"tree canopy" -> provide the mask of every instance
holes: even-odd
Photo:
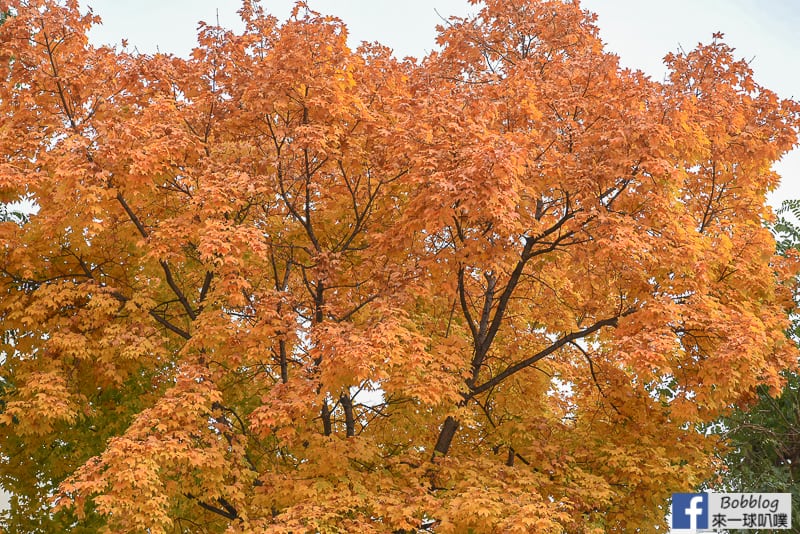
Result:
[[[710,43],[665,58],[671,74],[662,82],[620,67],[617,56],[605,51],[592,15],[574,2],[539,0],[475,2],[475,16],[451,20],[439,29],[438,50],[419,60],[400,60],[378,43],[349,48],[344,23],[299,5],[283,23],[249,0],[242,2],[243,32],[203,24],[191,59],[91,46],[86,31],[98,20],[72,0],[12,0],[0,36],[0,203],[29,197],[37,213],[0,223],[0,427],[0,483],[13,497],[3,525],[12,532],[135,532],[628,532],[662,526],[670,493],[692,489],[716,471],[720,439],[698,429],[785,382],[781,370],[797,367],[796,347],[785,336],[797,269],[795,255],[776,256],[765,195],[779,183],[771,165],[795,145],[800,107],[754,82],[751,70],[716,33]]]

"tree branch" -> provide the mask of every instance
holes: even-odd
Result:
[[[195,501],[201,508],[226,518],[226,519],[233,520],[239,518],[238,511],[223,498],[221,497],[217,498],[217,502],[219,502],[222,508],[209,504],[201,500],[197,497],[190,493],[185,493],[186,497]]]
[[[468,397],[473,397],[494,387],[510,376],[555,352],[566,344],[591,334],[607,326],[617,326],[619,318],[630,314],[634,312],[636,308],[630,308],[619,315],[598,321],[589,327],[573,332],[562,337],[543,350],[534,355],[508,367],[503,371],[482,384],[471,389]]]
[[[184,294],[175,282],[168,263],[164,260],[158,260],[165,274],[166,281],[176,296],[186,312],[192,320],[196,320],[196,313],[191,306]],[[134,224],[142,237],[146,239],[149,237],[149,234],[140,220],[133,211],[120,192],[118,191],[116,197],[130,219]]]
[[[205,277],[198,301],[200,304],[204,301],[210,288],[211,282],[213,278],[213,272],[207,270]]]
[[[180,336],[187,340],[191,339],[191,334],[173,324],[153,310],[148,313],[167,329]]]
[[[474,321],[469,311],[469,307],[466,298],[466,293],[464,280],[465,270],[464,266],[460,266],[458,273],[458,287],[459,299],[463,314],[473,337],[476,346],[478,342],[478,331]]]

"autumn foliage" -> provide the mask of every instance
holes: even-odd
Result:
[[[765,196],[779,181],[770,166],[795,145],[800,108],[755,83],[749,68],[721,39],[666,58],[670,76],[661,83],[619,66],[617,57],[605,51],[592,15],[572,2],[486,0],[439,30],[439,50],[420,60],[399,60],[377,43],[349,49],[345,25],[301,6],[283,23],[244,0],[242,34],[203,24],[190,59],[92,46],[85,35],[95,17],[80,13],[76,0],[13,0],[0,34],[0,202],[28,197],[37,210],[28,219],[0,222],[0,378],[0,484],[13,495],[4,526],[17,532],[434,532],[630,532],[662,525],[670,492],[690,489],[713,474],[720,440],[697,430],[733,407],[754,400],[757,386],[780,387],[780,370],[797,364],[785,335],[795,262],[775,256]]]

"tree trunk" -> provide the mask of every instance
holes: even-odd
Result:
[[[279,354],[280,364],[281,380],[285,385],[288,381],[288,362],[286,344],[285,340],[279,340]]]
[[[340,401],[345,415],[346,435],[347,437],[351,437],[355,435],[355,422],[353,406],[349,393],[345,393],[340,396]]]
[[[328,406],[327,401],[323,401],[323,405],[322,407],[321,414],[323,425],[323,431],[325,436],[331,436],[332,432],[331,413]]]
[[[508,452],[507,460],[506,461],[506,465],[510,467],[513,467],[515,458],[516,457],[516,453],[513,447],[509,447]]]
[[[435,459],[437,455],[446,456],[452,443],[452,440],[460,424],[452,416],[448,416],[443,424],[431,459]]]

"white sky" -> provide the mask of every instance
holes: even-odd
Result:
[[[601,35],[609,49],[619,54],[624,66],[641,69],[656,79],[662,79],[665,71],[661,60],[665,54],[678,48],[691,49],[700,41],[708,42],[714,32],[721,31],[740,56],[750,60],[758,82],[785,97],[800,98],[800,30],[800,0],[682,0],[660,1],[628,0],[583,0],[583,6],[597,13]],[[194,44],[197,21],[213,23],[217,20],[225,27],[239,27],[237,0],[82,0],[82,5],[90,5],[103,19],[103,25],[93,30],[92,37],[96,43],[117,44],[125,38],[142,52],[162,51],[187,56]],[[338,16],[348,25],[352,45],[357,45],[361,40],[378,41],[393,48],[397,55],[421,56],[434,47],[435,25],[441,22],[440,16],[463,15],[476,9],[465,0],[308,0],[313,9]],[[784,178],[780,189],[771,196],[772,205],[778,205],[784,198],[800,198],[800,150],[795,150],[776,166]],[[292,0],[263,0],[263,6],[281,20],[286,18],[293,4]]]

